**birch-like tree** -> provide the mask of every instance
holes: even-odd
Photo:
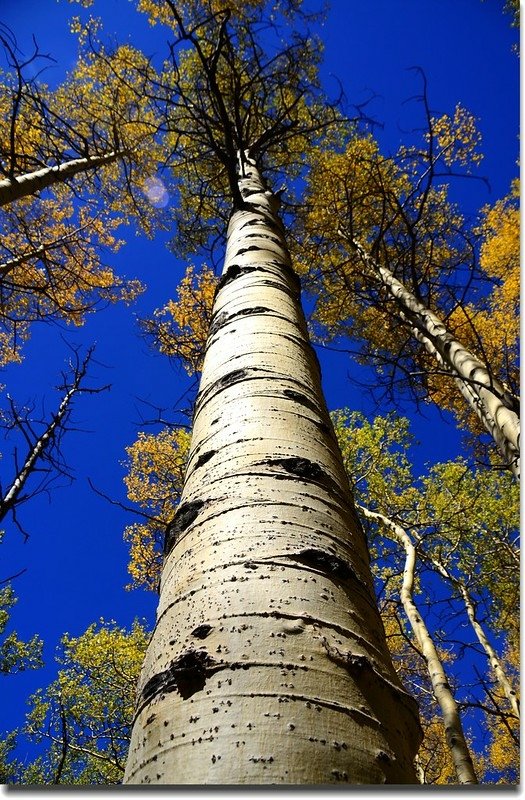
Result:
[[[519,476],[519,403],[517,383],[517,326],[512,322],[518,318],[516,265],[519,260],[515,205],[511,198],[496,204],[493,214],[485,208],[480,228],[470,226],[450,198],[447,182],[461,173],[467,178],[480,159],[479,138],[473,117],[459,105],[454,114],[434,118],[424,97],[428,130],[424,141],[402,146],[395,157],[384,157],[372,137],[355,137],[335,148],[322,148],[314,158],[297,257],[303,271],[308,272],[318,300],[317,319],[321,324],[320,337],[325,340],[348,334],[361,359],[376,366],[379,378],[395,399],[407,386],[417,400],[429,398],[453,411],[477,433],[488,433],[497,446],[501,465]]]
[[[128,84],[132,72],[136,81],[151,76],[152,68],[145,56],[128,46],[111,53],[103,51],[84,53],[86,40],[95,36],[96,24],[91,22],[83,28],[77,20],[73,28],[79,34],[81,53],[75,68],[61,85],[51,89],[42,79],[46,59],[36,47],[30,55],[24,56],[11,32],[2,28],[0,34],[5,66],[0,78],[0,96],[3,100],[0,120],[0,207],[58,185],[74,185],[77,194],[83,184],[90,192],[104,188],[116,198],[126,184],[129,189],[152,174],[159,157],[154,140],[156,124],[145,96],[139,112],[137,100],[141,95],[141,86]],[[141,195],[135,192],[135,206]],[[35,67],[40,67],[35,78]]]
[[[2,783],[21,785],[108,785],[120,783],[123,774],[133,713],[135,687],[149,633],[140,622],[135,621],[129,631],[113,623],[101,620],[76,637],[64,634],[55,658],[59,668],[57,677],[51,684],[38,690],[28,699],[29,709],[23,728],[2,736],[6,748],[0,751],[0,775]],[[35,744],[36,757],[31,761],[16,754],[16,743],[21,734]]]
[[[429,720],[435,718],[437,702],[441,710],[446,738],[454,760],[458,780],[472,780],[468,750],[477,755],[476,772],[493,781],[493,774],[505,782],[506,774],[493,751],[503,753],[506,747],[498,748],[498,736],[506,739],[508,776],[516,765],[516,745],[519,710],[515,669],[518,620],[516,614],[519,581],[518,510],[518,489],[508,473],[470,468],[463,459],[432,466],[427,475],[417,479],[410,464],[407,419],[381,416],[369,423],[360,414],[333,413],[336,430],[357,501],[357,506],[367,526],[376,580],[380,583],[383,613],[389,615],[400,603],[412,633],[407,637],[412,647],[425,657],[407,681],[406,653],[398,663],[403,677],[420,701],[425,737]],[[480,760],[480,743],[473,745],[467,734],[469,718],[476,727],[480,723],[470,715],[473,709],[484,712],[482,742],[489,736],[492,745]],[[424,698],[429,686],[435,698],[434,705]],[[428,744],[424,740],[420,765],[424,765]]]
[[[391,662],[375,599],[365,539],[360,527],[322,393],[318,363],[309,341],[299,299],[299,282],[292,269],[271,178],[286,171],[297,175],[306,142],[335,121],[335,114],[315,97],[315,42],[299,36],[299,19],[287,46],[280,45],[281,31],[266,18],[263,50],[261,28],[265,21],[257,9],[237,18],[206,3],[199,19],[185,17],[170,1],[141,3],[157,21],[168,21],[182,49],[171,47],[172,62],[164,77],[174,170],[179,182],[179,242],[202,243],[228,219],[225,263],[214,304],[194,417],[188,464],[180,504],[166,531],[157,621],[142,672],[125,779],[128,784],[257,784],[416,783],[413,761],[420,737],[416,706],[399,682]]]

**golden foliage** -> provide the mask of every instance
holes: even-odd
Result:
[[[188,267],[184,276],[177,289],[177,299],[169,301],[164,307],[154,312],[154,318],[143,322],[144,329],[152,336],[161,353],[181,360],[189,376],[201,369],[212,311],[214,297],[218,279],[209,267],[203,266],[197,273],[192,266]]]
[[[174,5],[186,25],[194,25],[199,22],[204,22],[215,16],[222,16],[226,11],[238,17],[244,17],[252,10],[263,6],[267,0],[179,0]],[[178,24],[168,3],[163,0],[138,0],[137,6],[138,10],[146,14],[151,25],[162,24],[177,30]]]
[[[459,104],[457,104],[453,118],[448,115],[432,119],[432,133],[440,150],[438,157],[443,159],[447,167],[456,163],[470,170],[474,166],[480,163],[482,156],[478,149],[481,143],[481,135],[477,129],[475,117]]]
[[[519,385],[518,362],[518,352],[520,325],[520,233],[519,186],[517,180],[507,197],[483,209],[483,216],[480,232],[482,239],[480,266],[493,284],[491,292],[477,302],[458,306],[448,318],[447,325],[453,334],[511,387],[516,391]],[[431,378],[429,386],[433,399],[443,407],[452,410],[474,430],[481,430],[480,424],[473,415],[467,415],[462,401],[450,380]]]
[[[146,521],[128,526],[123,536],[130,546],[130,561],[128,567],[131,578],[130,588],[144,587],[153,590],[157,589],[160,577],[165,528],[173,517],[180,498],[191,437],[187,431],[180,429],[163,429],[159,434],[140,433],[135,443],[127,448],[128,458],[128,471],[125,482],[129,499],[146,512]]]
[[[354,137],[343,147],[312,151],[305,209],[301,216],[299,234],[294,253],[296,265],[317,300],[314,321],[318,338],[325,341],[345,334],[358,344],[360,361],[375,364],[381,381],[396,381],[412,388],[418,395],[456,413],[461,422],[480,434],[480,422],[469,410],[454,381],[446,375],[433,358],[413,336],[409,323],[377,272],[365,267],[352,243],[356,240],[372,254],[375,262],[387,268],[423,307],[430,308],[459,340],[515,392],[517,384],[517,352],[519,280],[519,239],[517,191],[484,211],[480,230],[470,230],[449,196],[448,187],[427,177],[440,168],[445,172],[456,164],[466,173],[480,162],[479,137],[473,117],[459,105],[453,115],[431,120],[426,150],[402,146],[395,158],[383,158],[373,137]],[[464,265],[474,265],[475,236],[483,235],[480,259],[481,270],[471,275]],[[469,285],[468,301],[462,301]]]
[[[102,302],[131,301],[143,290],[139,281],[126,281],[117,276],[111,268],[102,262],[103,251],[116,252],[123,243],[114,235],[122,219],[97,210],[88,201],[76,209],[70,193],[64,189],[56,195],[44,198],[26,198],[8,206],[3,211],[0,228],[2,233],[0,248],[0,359],[3,363],[20,359],[20,344],[28,337],[31,323],[52,317],[76,325],[82,324],[86,315]]]
[[[129,631],[118,627],[115,622],[101,621],[97,624],[92,624],[81,636],[75,637],[64,635],[61,642],[63,654],[57,658],[61,666],[57,679],[47,687],[36,692],[29,700],[31,708],[23,732],[40,745],[36,760],[23,768],[15,783],[42,784],[50,783],[95,785],[120,783],[123,775],[135,705],[136,687],[149,636],[143,625],[136,620]]]

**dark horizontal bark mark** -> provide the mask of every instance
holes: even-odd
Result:
[[[279,245],[283,247],[285,246],[282,239],[279,237],[275,236],[270,233],[260,232],[251,233],[245,234],[242,237],[246,239],[251,238],[258,238],[265,239]]]
[[[227,270],[220,279],[216,287],[215,292],[214,299],[222,288],[243,274],[247,274],[258,269],[258,267],[252,266],[241,266],[234,263],[229,266]]]
[[[194,522],[201,510],[206,505],[206,501],[200,500],[196,500],[181,504],[178,508],[172,521],[166,529],[164,544],[164,557],[167,557],[177,542],[181,534]]]
[[[315,412],[319,414],[319,409],[317,405],[303,394],[294,390],[290,389],[284,389],[283,392],[284,396],[298,403],[306,408]]]
[[[291,297],[296,300],[300,297],[301,285],[299,278],[291,266],[287,264],[271,258],[268,262],[255,265],[242,265],[234,263],[230,264],[226,271],[219,280],[214,293],[214,301],[220,291],[227,285],[240,276],[255,272],[269,272],[274,275],[273,268],[283,273],[286,278],[293,286],[292,290],[288,290]],[[287,290],[276,283],[276,288],[279,287],[285,291]]]
[[[326,476],[320,465],[305,458],[297,457],[289,457],[291,458],[273,459],[269,459],[266,463],[271,466],[281,467],[287,472],[307,480],[311,480],[322,483]]]
[[[402,703],[413,716],[419,721],[419,707],[414,698],[403,688],[389,680],[386,676],[377,670],[375,665],[370,658],[363,654],[358,654],[350,652],[342,652],[337,648],[329,645],[325,641],[325,649],[330,660],[342,667],[353,677],[372,711],[379,716],[384,715],[384,709],[390,705],[393,697],[395,704]],[[388,733],[385,732],[388,740]]]
[[[337,578],[343,580],[356,579],[355,572],[346,561],[337,556],[315,548],[310,548],[302,551],[297,554],[287,556],[300,563],[317,570],[333,578]]]
[[[249,245],[248,247],[244,247],[240,249],[236,252],[235,257],[242,255],[248,252],[257,251],[262,251],[267,249],[258,245]]]
[[[234,370],[224,376],[209,386],[203,393],[198,395],[195,401],[193,423],[202,408],[208,400],[227,388],[239,382],[262,378],[261,374],[249,374],[252,373],[264,373],[263,368],[253,367],[249,368]]]
[[[143,689],[140,698],[139,705],[143,706],[160,694],[177,691],[181,696],[185,700],[204,688],[207,678],[219,669],[225,666],[216,661],[205,651],[188,650],[173,661],[167,669],[158,673],[148,680]]]
[[[259,226],[268,228],[277,232],[282,233],[282,226],[277,222],[273,219],[265,215],[263,217],[262,215],[255,218],[252,218],[243,223],[240,229],[247,227],[258,225]]]
[[[271,308],[260,306],[255,306],[251,307],[248,307],[229,315],[225,312],[220,312],[212,322],[209,329],[209,339],[219,331],[223,327],[232,321],[241,317],[269,313],[273,313]]]
[[[201,454],[198,458],[196,463],[194,467],[195,470],[201,467],[205,464],[215,455],[216,451],[214,450],[210,450]]]
[[[210,634],[213,629],[212,625],[206,624],[202,624],[194,629],[191,633],[191,635],[197,638],[202,640],[206,638]]]

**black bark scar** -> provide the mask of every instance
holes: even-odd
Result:
[[[356,576],[348,563],[339,557],[321,550],[313,548],[301,551],[297,554],[288,556],[305,565],[316,569],[332,577],[343,580],[347,580]]]
[[[197,517],[202,508],[206,505],[205,501],[199,500],[181,504],[178,508],[174,518],[170,524],[166,528],[164,544],[164,556],[166,557],[175,545],[181,533],[185,531],[194,521]]]
[[[195,470],[201,467],[211,459],[215,455],[216,451],[214,450],[210,450],[201,454],[198,458],[194,468]]]
[[[204,688],[206,681],[214,672],[224,667],[216,661],[205,651],[188,650],[172,662],[167,670],[158,673],[148,680],[142,691],[140,701],[141,705],[149,702],[159,694],[177,691],[183,699],[187,699]]]
[[[207,624],[203,624],[195,628],[191,633],[191,635],[201,640],[206,638],[210,634],[213,629],[212,625]]]
[[[319,482],[324,483],[326,477],[324,472],[320,465],[305,458],[297,457],[289,457],[291,458],[273,459],[269,459],[266,463],[271,466],[281,467],[287,472],[298,477]]]
[[[319,412],[318,406],[312,401],[303,394],[294,390],[289,389],[285,389],[283,392],[284,396],[292,400],[313,411]]]

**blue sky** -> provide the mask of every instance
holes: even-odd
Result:
[[[62,336],[77,344],[97,344],[97,364],[92,371],[92,383],[112,383],[111,392],[78,400],[74,416],[79,432],[72,431],[64,441],[64,456],[75,472],[75,482],[27,504],[19,516],[30,537],[24,544],[19,533],[7,522],[0,578],[26,568],[26,572],[14,583],[19,599],[12,623],[22,637],[38,633],[46,642],[47,669],[5,679],[0,728],[5,731],[23,722],[27,694],[53,678],[52,652],[64,631],[78,636],[92,622],[102,617],[128,625],[136,615],[153,620],[156,598],[141,592],[125,592],[127,552],[121,534],[130,517],[92,493],[87,481],[88,476],[103,492],[124,502],[125,447],[133,442],[144,418],[152,415],[143,401],[168,408],[188,406],[183,399],[189,383],[184,373],[150,350],[138,332],[135,317],[149,314],[170,299],[187,265],[165,249],[165,241],[150,242],[130,232],[128,243],[112,261],[118,272],[140,279],[149,287],[135,307],[113,306],[92,315],[82,329],[71,330],[49,325],[35,328],[22,365],[11,368],[0,380],[19,401],[44,398],[48,412],[58,403],[53,389],[67,355]],[[375,131],[385,152],[394,151],[414,127],[423,124],[420,104],[412,98],[421,92],[421,82],[411,67],[420,66],[427,76],[429,101],[435,113],[452,112],[459,101],[479,119],[485,157],[479,172],[490,181],[490,192],[482,181],[464,181],[453,190],[467,214],[504,195],[518,170],[519,62],[511,47],[518,37],[499,0],[334,0],[322,33],[326,49],[322,74],[328,89],[338,90],[332,74],[342,80],[349,103],[359,103],[374,94],[368,111],[385,126]],[[64,0],[2,0],[0,18],[16,34],[20,48],[29,50],[33,33],[42,51],[54,55],[53,80],[58,80],[73,63],[76,43],[68,33],[67,20],[77,10]],[[328,408],[348,407],[372,413],[369,395],[345,379],[354,369],[347,355],[320,350]],[[163,51],[166,35],[148,27],[128,0],[106,0],[98,5],[108,31],[115,31],[121,41],[129,36],[149,53]],[[406,408],[421,446],[417,462],[450,458],[462,451],[460,437],[430,407],[422,418]],[[4,455],[0,465],[3,484],[8,480],[12,441],[8,438],[0,447]]]

